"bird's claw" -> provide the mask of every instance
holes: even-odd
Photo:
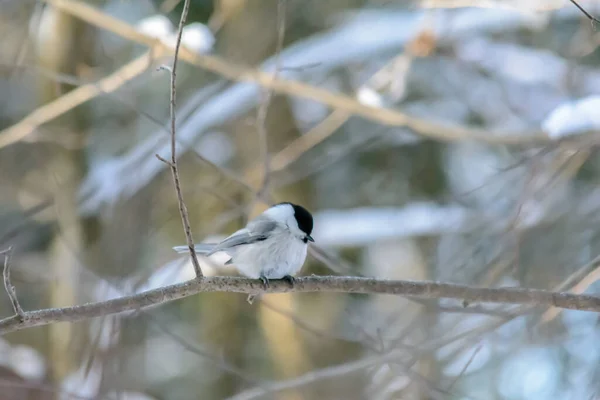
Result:
[[[289,283],[292,288],[294,287],[295,282],[295,278],[293,276],[289,275],[286,275],[281,279]]]
[[[266,276],[262,275],[259,278],[262,282],[265,290],[269,288],[269,280]]]
[[[262,275],[259,278],[263,285],[265,290],[267,290],[270,286],[270,282],[269,280],[266,276]],[[291,287],[294,287],[295,282],[295,278],[290,275],[286,275],[281,278],[281,279],[289,283]]]

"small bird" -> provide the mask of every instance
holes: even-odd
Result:
[[[302,206],[287,202],[283,202],[272,206],[247,224],[246,227],[237,231],[219,243],[213,244],[195,244],[195,251],[206,256],[219,252],[224,252],[232,258],[224,264],[234,264],[241,273],[249,278],[260,279],[267,288],[269,284],[269,279],[285,279],[293,286],[294,280],[293,276],[298,273],[304,263],[307,253],[308,242],[315,242],[311,236],[313,225],[313,216]],[[188,246],[177,246],[172,248],[179,253],[189,252]]]

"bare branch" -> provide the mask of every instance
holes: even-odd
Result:
[[[600,278],[600,255],[580,268],[576,272],[569,276],[565,282],[567,287],[570,287],[573,293],[582,293]],[[562,310],[558,308],[551,307],[541,315],[539,323],[547,323],[558,316]]]
[[[49,122],[80,105],[101,95],[113,93],[120,88],[143,73],[148,69],[152,56],[150,50],[111,74],[94,83],[90,83],[82,85],[46,104],[39,107],[17,123],[0,131],[0,149],[18,142],[34,132],[38,127],[45,123]]]
[[[164,158],[158,154],[155,154],[155,157],[160,161],[166,164],[170,167],[174,167],[173,166],[172,162]]]
[[[448,388],[447,390],[451,390],[453,387],[464,374],[480,351],[483,345],[479,344],[475,349],[472,354],[469,358],[467,362],[463,367],[460,372],[451,383]]]
[[[188,342],[185,338],[174,332],[165,325],[168,325],[158,320],[151,315],[146,313],[145,316],[148,321],[159,330],[188,351],[213,362],[218,368],[235,376],[247,383],[253,384],[262,387],[262,383],[257,379],[237,367],[226,362],[220,355],[216,355],[209,351],[203,349]]]
[[[227,292],[252,294],[265,293],[306,292],[326,292],[398,295],[402,296],[435,299],[445,298],[474,303],[488,303],[521,304],[531,306],[551,306],[567,309],[600,312],[600,297],[543,290],[522,288],[482,288],[463,285],[426,281],[384,280],[370,278],[327,276],[298,277],[293,288],[284,280],[272,280],[270,285],[266,290],[260,280],[232,277],[205,277],[201,280],[192,280],[106,301],[61,308],[53,308],[24,312],[22,320],[17,315],[0,320],[0,334],[36,326],[59,322],[72,322],[127,311],[137,310],[179,299],[203,292]]]
[[[343,376],[358,372],[370,367],[385,363],[397,361],[404,356],[401,351],[396,350],[382,355],[378,355],[351,362],[341,364],[309,372],[301,376],[287,380],[264,385],[264,387],[254,388],[246,390],[231,397],[227,400],[249,400],[280,391],[299,387],[322,380]]]
[[[24,317],[24,312],[18,300],[15,288],[12,284],[10,278],[10,259],[12,251],[12,247],[9,248],[1,252],[0,253],[4,255],[4,262],[3,277],[5,289],[11,301],[17,320],[23,321]]]
[[[327,91],[318,87],[292,80],[280,79],[274,80],[272,74],[236,65],[219,57],[204,54],[199,55],[183,47],[180,57],[191,64],[238,82],[252,82],[276,92],[313,100],[329,106],[385,125],[406,127],[425,137],[445,141],[454,141],[468,139],[495,144],[518,145],[549,142],[548,136],[541,132],[512,132],[501,135],[492,135],[486,130],[434,122],[408,115],[393,109],[372,107],[364,105],[352,97]],[[167,53],[173,50],[157,39],[139,32],[132,26],[82,2],[70,0],[43,0],[44,2],[86,22],[137,43],[145,45],[154,50]],[[0,145],[8,145],[16,142],[31,133],[33,127],[39,126],[32,114],[24,120],[0,132]],[[65,112],[64,110],[42,121],[46,122]],[[17,136],[16,131],[20,132]]]
[[[45,210],[53,204],[54,200],[50,197],[31,207],[23,211],[22,216],[23,219],[13,226],[9,226],[9,227],[0,237],[0,245],[4,243],[13,238],[21,232],[27,225],[31,224],[31,220],[29,218]],[[0,252],[1,255],[4,252]]]
[[[194,243],[191,230],[187,208],[183,200],[177,163],[176,148],[176,115],[175,111],[176,103],[176,75],[178,58],[181,41],[183,27],[185,23],[189,9],[190,0],[185,0],[179,24],[174,54],[173,64],[171,68],[164,66],[160,68],[170,72],[171,80],[170,103],[171,135],[171,161],[169,162],[158,155],[156,157],[169,165],[171,170],[178,201],[179,209],[192,262],[197,278],[201,278],[203,275],[201,269],[194,247]]]
[[[574,0],[570,0],[570,2],[576,6],[590,21],[592,25],[592,27],[596,28],[595,24],[600,24],[600,20],[599,20],[593,16],[588,12]]]
[[[266,120],[268,109],[272,99],[273,91],[268,88],[263,91],[264,99],[258,109],[256,122],[261,146],[261,155],[263,159],[263,181],[259,191],[259,198],[268,193],[270,177],[270,157],[268,151],[268,136],[266,126]],[[278,0],[277,11],[277,40],[275,52],[275,69],[273,73],[273,80],[277,80],[281,67],[281,61],[280,56],[283,46],[285,31],[285,0]]]

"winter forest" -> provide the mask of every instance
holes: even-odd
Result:
[[[589,0],[9,0],[0,0],[0,359],[0,400],[370,399],[377,400],[600,400],[600,173],[600,20],[600,2]],[[274,279],[268,284],[244,276],[222,251],[210,256],[173,251],[173,246],[222,241],[275,203],[299,203],[312,213],[314,224],[305,263],[293,281]]]

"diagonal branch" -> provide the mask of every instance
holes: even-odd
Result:
[[[180,58],[191,64],[235,81],[255,83],[275,92],[313,100],[337,109],[381,124],[408,128],[423,136],[442,141],[453,141],[471,139],[493,144],[519,145],[537,143],[547,143],[550,139],[542,132],[513,132],[495,135],[485,130],[435,122],[411,116],[394,109],[372,107],[364,105],[354,98],[341,94],[333,93],[321,88],[293,80],[274,79],[272,74],[259,70],[236,65],[219,57],[204,54],[199,55],[183,47]],[[87,4],[72,0],[43,0],[44,2],[88,23],[132,41],[146,46],[162,54],[174,51],[171,47],[148,35],[143,34],[130,25]],[[30,116],[5,130],[0,132],[0,144],[10,145],[24,138],[36,127],[54,118],[71,109],[70,107],[51,115],[40,123],[30,120],[35,111]],[[7,133],[16,131],[21,133],[17,135]]]
[[[226,399],[228,400],[249,400],[261,397],[281,391],[299,387],[317,382],[323,380],[349,375],[374,366],[385,363],[396,362],[404,355],[401,351],[396,350],[382,355],[377,355],[351,362],[340,364],[309,372],[301,376],[283,381],[275,382],[256,388],[246,390]]]
[[[171,81],[170,102],[171,136],[171,159],[169,163],[158,155],[157,158],[169,165],[172,173],[175,188],[178,201],[179,209],[192,262],[197,278],[201,278],[203,275],[194,247],[194,243],[191,230],[187,208],[183,200],[177,163],[176,148],[176,115],[175,111],[176,103],[176,74],[179,51],[181,43],[182,32],[187,16],[189,10],[190,0],[185,0],[178,29],[174,55],[173,64],[170,70]]]
[[[22,318],[15,316],[0,320],[0,334],[32,327],[58,322],[71,322],[128,311],[137,310],[179,299],[203,292],[226,292],[251,294],[295,292],[321,292],[379,294],[386,294],[431,299],[448,298],[470,303],[490,303],[517,304],[546,307],[551,306],[567,309],[600,312],[600,297],[595,296],[524,288],[484,288],[428,281],[386,280],[370,278],[327,276],[310,276],[296,279],[294,287],[290,287],[286,281],[272,280],[270,285],[266,290],[260,280],[232,277],[205,277],[200,280],[196,279],[106,301],[61,308],[51,308],[34,311],[24,312]]]
[[[96,82],[84,84],[59,97],[52,101],[37,108],[19,122],[7,128],[0,131],[0,148],[6,147],[22,140],[34,132],[40,126],[53,120],[78,106],[103,94],[108,94],[116,91],[149,69],[153,54],[149,51],[128,63],[109,75]]]
[[[595,28],[595,24],[600,24],[600,20],[599,20],[593,16],[575,1],[574,0],[570,0],[570,2],[578,8],[590,21],[593,27]]]
[[[0,254],[4,254],[4,260],[3,277],[5,289],[11,301],[15,314],[15,318],[20,321],[24,321],[24,312],[18,300],[15,287],[12,284],[10,278],[10,259],[12,251],[12,247],[5,250],[0,252]]]

